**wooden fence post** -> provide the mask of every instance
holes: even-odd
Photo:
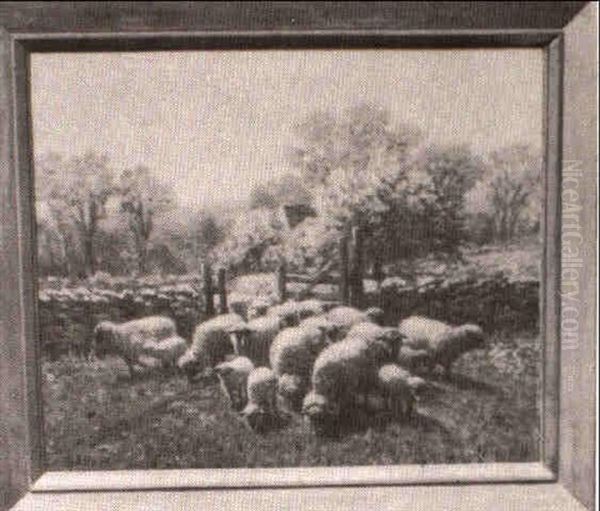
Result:
[[[278,268],[277,277],[278,292],[279,296],[280,303],[284,303],[287,299],[287,292],[286,285],[287,281],[286,270],[286,263],[282,260]]]
[[[226,286],[226,272],[225,268],[219,268],[218,273],[218,288],[220,308],[220,313],[225,315],[228,311],[227,297]]]
[[[349,253],[348,249],[349,239],[347,232],[344,232],[339,241],[340,272],[340,281],[339,285],[340,299],[341,303],[347,305],[349,304],[349,276],[350,272],[349,265]]]
[[[209,318],[215,315],[214,302],[214,295],[212,281],[212,271],[209,263],[204,263],[203,268],[204,287],[205,305],[205,313]]]

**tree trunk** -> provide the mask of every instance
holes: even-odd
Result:
[[[364,273],[363,256],[363,247],[364,233],[361,227],[355,227],[353,230],[353,248],[351,269],[350,276],[350,299],[351,305],[358,308],[362,308],[364,300],[363,277]]]
[[[96,271],[96,267],[94,255],[93,239],[91,234],[88,233],[83,241],[84,257],[84,269],[85,273],[89,276],[94,275]]]

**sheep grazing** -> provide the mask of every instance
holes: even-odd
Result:
[[[280,318],[284,327],[290,327],[297,326],[300,320],[298,310],[298,302],[291,300],[284,303],[272,306],[267,312],[267,316]]]
[[[248,309],[248,320],[250,320],[265,316],[268,312],[269,308],[272,304],[270,300],[264,299],[259,299],[261,298],[253,300],[250,304],[250,306]]]
[[[322,301],[317,299],[307,299],[297,303],[296,310],[298,317],[300,321],[307,318],[320,315],[324,313],[326,308],[326,304]]]
[[[252,429],[260,429],[265,425],[269,418],[275,416],[277,412],[276,400],[278,381],[277,377],[273,371],[266,367],[258,367],[250,372],[247,381],[247,393],[248,403],[241,413]]]
[[[378,374],[378,388],[385,402],[386,409],[392,412],[393,416],[406,418],[411,415],[416,401],[415,393],[426,384],[421,378],[413,376],[406,370],[395,364],[386,364],[379,369]]]
[[[144,365],[139,358],[144,354],[144,346],[148,342],[158,343],[166,339],[176,336],[176,326],[172,319],[161,316],[151,316],[118,324],[108,321],[102,321],[95,328],[93,334],[94,353],[98,356],[111,353],[120,356],[126,363],[131,376],[134,376],[134,365]]]
[[[231,312],[236,314],[243,318],[246,322],[249,317],[252,298],[248,296],[242,295],[238,293],[231,293],[228,297],[228,307]]]
[[[191,345],[183,356],[178,360],[177,365],[181,370],[185,372],[190,380],[198,373],[212,368],[219,363],[224,361],[227,356],[238,351],[235,341],[229,331],[241,329],[245,323],[242,317],[234,313],[230,313],[217,316],[198,325],[195,330]]]
[[[355,325],[351,328],[346,337],[345,340],[356,338],[361,339],[367,343],[374,351],[377,347],[377,352],[381,352],[381,360],[395,361],[401,348],[404,337],[397,328],[389,327],[382,327],[369,322],[363,322]]]
[[[142,351],[144,355],[154,358],[160,361],[163,367],[171,367],[175,366],[180,357],[187,351],[188,345],[186,340],[179,336],[175,335],[159,341],[151,340],[146,341],[143,346]]]
[[[218,377],[224,393],[228,398],[233,408],[238,411],[242,409],[247,403],[247,383],[249,374],[254,370],[254,365],[251,360],[246,357],[239,356],[235,358],[219,364],[215,367],[215,371]]]
[[[302,410],[318,428],[327,423],[345,408],[358,406],[377,386],[377,372],[380,367],[395,360],[398,350],[402,343],[402,336],[396,328],[385,328],[370,324],[366,326],[357,326],[353,333],[340,342],[327,346],[319,355],[314,364],[311,380],[312,387],[311,398],[304,401]]]
[[[407,346],[402,346],[399,351],[397,359],[397,363],[402,367],[407,369],[412,372],[424,372],[430,367],[431,359],[427,350],[421,349],[414,349]]]
[[[442,366],[446,374],[450,374],[450,368],[454,361],[467,352],[478,349],[483,349],[485,345],[485,338],[482,330],[479,326],[471,324],[467,324],[454,327],[450,333],[440,339],[432,359],[432,364],[436,364]]]
[[[296,410],[300,407],[307,387],[306,380],[297,375],[286,373],[279,376],[278,381],[277,393],[291,409]]]
[[[377,365],[370,353],[370,346],[362,339],[354,337],[326,347],[317,358],[314,365],[311,379],[312,393],[317,395],[318,399],[314,396],[303,404],[303,413],[308,414],[311,420],[320,422],[324,415],[338,414],[343,406],[355,406],[358,394],[363,395],[376,385],[376,377]]]
[[[248,357],[257,366],[266,366],[269,362],[269,353],[271,345],[283,326],[282,321],[278,316],[265,316],[254,319],[238,328],[229,330],[237,337],[237,343],[239,347],[239,354]]]
[[[269,356],[270,365],[275,373],[280,379],[280,395],[294,408],[298,407],[303,396],[307,389],[313,364],[318,355],[329,342],[324,328],[303,326],[284,329],[276,337],[271,346]]]
[[[353,326],[360,323],[367,322],[377,324],[381,324],[383,315],[383,310],[376,308],[371,308],[366,311],[361,311],[355,308],[346,306],[338,306],[330,310],[326,315],[327,319],[333,324],[335,325],[338,332],[338,339],[343,339]]]
[[[326,315],[319,315],[315,316],[312,316],[301,321],[299,327],[306,329],[316,329],[320,330],[325,333],[328,339],[333,342],[337,339],[338,335],[338,327],[333,323],[327,319]]]
[[[399,331],[406,336],[405,345],[413,349],[426,351],[429,356],[429,368],[431,372],[437,365],[442,366],[446,374],[450,374],[450,368],[454,361],[466,352],[484,347],[485,339],[481,329],[478,325],[467,324],[460,326],[452,326],[440,321],[418,316],[412,316],[402,321],[399,326]]]

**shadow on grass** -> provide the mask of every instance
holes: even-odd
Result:
[[[258,418],[250,423],[246,422],[249,428],[255,433],[261,435],[265,435],[269,433],[285,429],[292,420],[292,415],[280,412],[275,414],[266,414],[262,415]]]
[[[163,368],[159,367],[136,367],[132,376],[124,366],[115,377],[116,382],[121,383],[137,383],[149,381],[149,380],[162,381],[178,376],[182,376],[183,374],[177,367],[167,367]]]
[[[450,430],[438,419],[429,414],[418,410],[414,410],[407,423],[413,427],[423,432],[432,433],[439,433],[447,437],[451,436]]]
[[[446,376],[444,380],[460,390],[475,391],[499,396],[502,395],[502,389],[481,381],[476,380],[462,374],[452,373],[450,375]]]
[[[316,435],[324,439],[335,440],[341,440],[350,435],[363,433],[370,429],[381,432],[385,430],[390,424],[395,423],[411,427],[427,432],[440,432],[445,435],[450,435],[449,431],[441,422],[434,418],[415,409],[409,417],[398,417],[389,412],[383,412],[375,413],[366,411],[360,408],[353,408],[345,411],[339,416],[332,420],[312,424],[314,430]]]

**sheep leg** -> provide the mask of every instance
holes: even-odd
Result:
[[[127,359],[124,359],[129,371],[130,377],[132,379],[134,379],[136,375],[134,368],[134,364],[133,363],[130,359],[126,358]]]
[[[451,374],[451,368],[452,362],[450,362],[443,365],[444,375],[446,378],[450,378]]]
[[[410,398],[404,400],[404,417],[408,418],[412,415],[414,408],[414,399]]]

